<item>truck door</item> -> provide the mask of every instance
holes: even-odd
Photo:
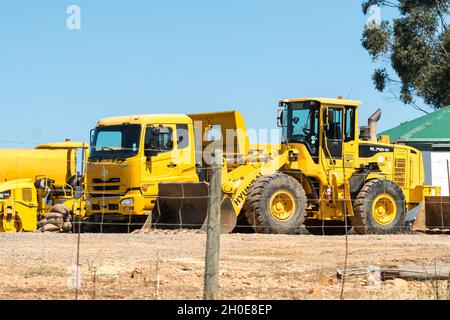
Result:
[[[144,146],[144,152],[145,158],[143,161],[144,165],[143,176],[143,182],[146,183],[172,182],[178,180],[178,165],[176,148],[175,143],[176,125],[166,124],[164,125],[151,125],[147,126],[146,130]]]
[[[194,182],[198,181],[198,177],[196,167],[196,162],[194,129],[192,125],[182,124],[176,124],[176,163],[178,171],[178,181],[183,182]]]
[[[166,124],[162,125],[151,125],[146,128],[145,141],[144,146],[145,150],[144,169],[144,183],[156,183],[183,182],[185,181],[194,182],[198,180],[196,173],[195,158],[193,147],[193,128],[186,124]]]

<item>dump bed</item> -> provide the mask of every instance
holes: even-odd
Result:
[[[218,147],[223,149],[224,153],[227,158],[240,158],[244,159],[248,154],[250,149],[249,139],[247,133],[245,122],[242,114],[236,111],[229,111],[225,112],[222,112],[195,114],[188,115],[192,120],[194,124],[196,140],[197,160],[201,159],[200,156],[211,147],[211,143],[215,143]]]

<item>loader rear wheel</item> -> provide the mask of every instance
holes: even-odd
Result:
[[[352,224],[358,234],[390,234],[401,233],[404,227],[406,210],[404,194],[398,185],[391,181],[382,179],[375,179],[367,183],[360,192],[353,204],[354,208],[354,215],[351,219]]]
[[[279,173],[259,178],[250,188],[247,200],[245,204],[245,211],[249,224],[254,228],[257,233],[274,234],[296,234],[302,227],[306,217],[307,199],[305,192],[301,184],[297,180],[290,176]]]

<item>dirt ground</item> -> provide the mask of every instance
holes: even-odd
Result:
[[[79,255],[81,283],[78,299],[202,299],[206,235],[189,232],[155,232],[145,235],[109,234],[81,234]],[[241,234],[222,235],[221,252],[220,290],[222,299],[297,299],[340,299],[341,281],[336,278],[336,269],[345,267],[345,237],[298,236]],[[76,299],[77,249],[78,236],[66,234],[37,234],[0,234],[0,263],[0,299]],[[419,265],[450,264],[450,237],[445,235],[402,235],[398,236],[349,236],[348,268],[352,268],[373,265],[387,266],[411,264]],[[398,279],[384,282],[380,288],[368,288],[365,276],[347,278],[344,294],[346,299],[448,299],[447,281],[440,281],[437,288],[432,281],[417,282]]]

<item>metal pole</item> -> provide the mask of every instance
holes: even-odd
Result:
[[[448,292],[447,297],[449,301],[450,299],[450,273],[449,273],[447,285],[447,292],[448,290],[447,294]]]
[[[219,264],[220,256],[219,252],[220,246],[220,217],[222,193],[221,181],[223,160],[221,151],[217,149],[212,152],[212,162],[210,168],[210,198],[208,218],[207,240],[205,266],[205,277],[204,300],[218,300],[219,290]]]

